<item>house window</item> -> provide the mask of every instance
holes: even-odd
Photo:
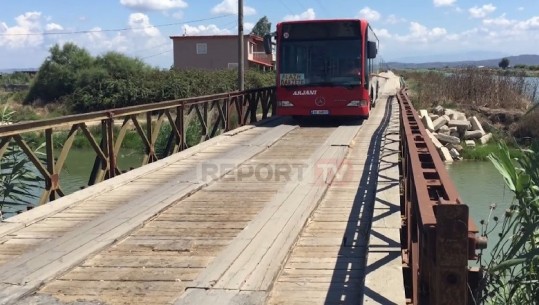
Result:
[[[197,54],[207,54],[207,43],[197,43],[196,46],[196,50]]]
[[[238,67],[238,63],[228,63],[228,69],[237,69]]]

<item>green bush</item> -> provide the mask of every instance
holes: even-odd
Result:
[[[488,156],[504,179],[508,189],[514,193],[514,199],[512,203],[506,210],[502,220],[495,217],[482,222],[482,236],[489,237],[489,247],[491,251],[490,260],[485,260],[484,256],[480,254],[481,270],[480,290],[474,295],[476,304],[536,304],[539,299],[539,180],[539,147],[535,145],[532,149],[522,151],[522,155],[517,159],[511,158],[506,145],[500,144],[499,150]],[[489,236],[497,226],[501,229],[498,236]],[[492,204],[491,209],[496,207]]]
[[[41,66],[35,79],[32,83],[28,94],[25,100],[26,103],[31,103],[38,100],[46,104],[52,102],[59,100],[63,97],[74,92],[76,84],[81,72],[93,66],[94,58],[84,49],[79,47],[72,43],[65,43],[61,49],[59,45],[53,46],[50,50],[50,56],[46,58]]]
[[[151,67],[138,59],[129,57],[115,52],[110,52],[96,58],[90,56],[87,51],[69,42],[62,47],[56,45],[50,49],[50,55],[43,63],[24,101],[30,103],[40,101],[45,104],[59,101],[72,112],[78,113],[123,107],[169,100],[227,92],[237,90],[237,70],[220,70],[216,71],[198,70],[163,70]],[[275,82],[275,72],[247,71],[245,79],[246,89],[273,86]]]

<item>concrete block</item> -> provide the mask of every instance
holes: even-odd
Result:
[[[454,160],[460,160],[461,158],[460,154],[457,150],[456,148],[453,148],[449,150],[449,152],[451,156]]]
[[[435,114],[439,115],[443,115],[444,113],[444,108],[441,106],[439,105],[435,107],[434,108],[432,112]]]
[[[453,160],[453,159],[448,148],[446,147],[441,147],[439,150],[440,155],[442,159],[442,161],[447,162],[452,162]]]
[[[428,111],[425,109],[421,109],[420,108],[419,113],[420,118],[422,118],[426,116],[428,116]]]
[[[456,111],[452,109],[444,109],[444,115],[447,115],[449,117]]]
[[[463,132],[467,130],[471,127],[471,125],[469,121],[465,119],[463,120],[453,120],[455,119],[448,121],[448,126],[451,127],[458,127],[456,128],[460,131],[458,132]]]
[[[442,143],[449,143],[456,144],[460,144],[460,138],[452,136],[450,136],[442,134],[436,134],[436,138]]]
[[[443,126],[439,128],[437,132],[443,134],[449,135],[450,133],[450,129],[447,125],[443,125]]]
[[[429,137],[433,143],[436,148],[439,149],[443,146],[440,142],[435,136],[433,133],[428,130],[427,129],[427,133]]]
[[[455,119],[458,120],[467,120],[467,118],[465,114],[460,112],[459,112],[455,115]]]
[[[433,122],[440,117],[440,116],[436,114],[430,113],[429,116]]]
[[[476,147],[476,144],[474,140],[466,140],[465,142],[465,146],[470,147]]]
[[[434,131],[438,131],[442,126],[446,126],[446,125],[448,121],[446,116],[442,116],[435,119],[434,119],[433,123]]]
[[[422,121],[424,125],[425,128],[431,131],[434,131],[434,128],[433,123],[428,114],[427,115],[422,117]]]
[[[481,144],[485,144],[489,142],[490,141],[492,137],[492,133],[489,133],[485,135],[479,139],[479,141]]]
[[[449,116],[451,120],[467,120],[466,117],[466,115],[464,113],[454,110],[450,112]]]
[[[470,121],[472,130],[477,131],[481,131],[482,135],[482,136],[486,134],[481,124],[477,118],[476,116],[472,116],[469,121]]]
[[[450,136],[459,138],[459,139],[461,138],[461,134],[457,131],[451,131],[449,134]]]
[[[483,132],[480,130],[473,130],[471,131],[465,131],[464,136],[463,135],[464,140],[476,139],[480,139],[483,135],[484,136]]]
[[[463,150],[463,146],[459,144],[455,144],[447,143],[449,144],[445,145],[449,150],[454,149],[455,149],[459,152],[461,152]]]

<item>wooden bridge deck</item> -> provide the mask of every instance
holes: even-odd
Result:
[[[305,304],[352,304],[366,296],[365,301],[404,303],[400,258],[388,253],[384,266],[369,274],[369,261],[381,252],[394,253],[398,229],[392,222],[400,222],[398,206],[398,171],[396,164],[395,143],[391,141],[397,107],[381,98],[368,121],[360,125],[315,127],[300,127],[278,119],[265,126],[245,127],[208,141],[183,152],[65,197],[0,224],[0,304],[171,304]],[[385,296],[384,289],[377,289],[376,272],[388,273],[398,285],[397,296]],[[371,227],[381,242],[375,256],[367,238]],[[363,290],[362,281],[375,283]]]

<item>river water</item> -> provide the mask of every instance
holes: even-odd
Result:
[[[475,219],[477,223],[482,219],[487,219],[489,212],[489,206],[496,203],[495,216],[504,215],[505,210],[511,202],[513,198],[513,193],[507,189],[502,177],[490,161],[461,161],[447,164],[446,167],[459,193],[461,198],[470,208],[470,215]]]
[[[69,154],[64,164],[60,177],[60,184],[62,191],[66,194],[70,194],[88,185],[89,178],[96,156],[95,152],[90,149],[72,149]],[[142,163],[143,155],[136,151],[125,151],[117,158],[119,168],[123,170],[140,167]],[[10,217],[18,212],[26,210],[26,206],[22,205],[12,206],[5,205],[2,210],[4,218]],[[41,195],[42,189],[36,189],[34,193],[39,198],[30,200],[33,201],[38,202]]]
[[[488,261],[490,257],[490,250],[498,240],[497,236],[501,229],[501,225],[493,227],[492,217],[497,216],[501,221],[515,196],[506,186],[501,175],[490,161],[461,161],[445,165],[458,191],[463,202],[469,206],[470,215],[481,233],[481,228],[480,221],[491,219],[489,226],[489,230],[494,229],[489,235],[488,245],[486,250],[483,252],[485,260]],[[490,207],[493,203],[495,207],[489,219]],[[472,262],[472,265],[477,265],[477,262]]]

